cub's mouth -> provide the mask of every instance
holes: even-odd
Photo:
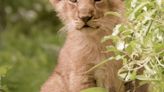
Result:
[[[76,27],[75,25],[75,28],[78,30],[82,30],[85,29],[83,30],[88,29],[86,30],[91,29],[98,29],[100,26],[97,21],[89,21],[85,23],[81,21],[79,21],[75,22]]]
[[[85,24],[80,28],[83,29],[89,29],[87,28],[94,29],[98,29],[99,27],[97,24],[96,26],[94,22],[90,23],[89,22]]]
[[[89,28],[90,26],[86,24],[82,27],[85,28]]]

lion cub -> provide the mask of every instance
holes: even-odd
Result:
[[[111,61],[89,73],[84,73],[95,65],[99,63],[106,58],[111,56],[113,54],[111,53],[102,53],[102,51],[105,51],[105,46],[113,43],[110,41],[103,43],[100,42],[102,38],[106,35],[110,35],[115,25],[121,22],[122,18],[121,18],[114,16],[105,16],[104,14],[107,12],[112,11],[117,12],[123,15],[124,11],[124,5],[123,0],[50,0],[55,9],[58,14],[59,18],[63,21],[67,30],[67,38],[65,44],[61,50],[60,53],[58,63],[53,73],[48,80],[43,86],[41,90],[41,92],[80,92],[80,90],[91,87],[102,87],[106,88],[109,92],[125,92],[124,83],[118,79],[117,74],[118,69],[122,66],[121,62],[119,62]]]

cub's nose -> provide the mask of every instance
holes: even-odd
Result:
[[[93,16],[85,16],[80,18],[82,19],[81,20],[86,23],[93,18],[91,17]]]

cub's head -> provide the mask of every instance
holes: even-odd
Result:
[[[109,30],[113,29],[114,26],[121,21],[122,18],[121,17],[117,17],[112,15],[105,16],[105,13],[112,11],[113,12],[117,12],[123,15],[124,9],[124,7],[123,0],[50,0],[50,1],[54,7],[56,11],[57,12],[59,17],[63,22],[69,30],[86,30],[90,29],[94,30],[101,29],[105,29]]]

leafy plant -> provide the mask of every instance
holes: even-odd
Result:
[[[103,41],[107,40],[112,39],[114,43],[115,44],[111,46],[107,46],[107,51],[111,52],[111,51],[115,53],[116,57],[112,57],[116,59],[116,60],[121,59],[123,63],[123,67],[119,70],[118,75],[124,81],[132,81],[137,79],[142,81],[142,83],[147,82],[151,84],[152,92],[162,92],[164,91],[164,87],[162,86],[164,83],[164,53],[164,1],[160,0],[131,0],[126,2],[128,6],[127,10],[128,20],[125,24],[120,24],[116,26],[113,32],[113,34],[108,36],[104,37]],[[138,74],[139,70],[143,70],[143,74]]]

